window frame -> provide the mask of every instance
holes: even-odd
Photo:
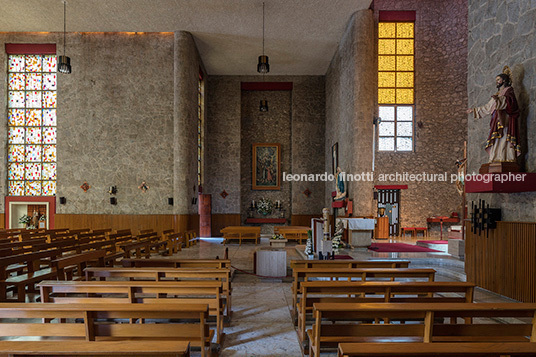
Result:
[[[377,141],[376,152],[389,153],[410,153],[415,151],[415,134],[416,112],[416,81],[415,54],[416,40],[415,11],[381,11],[377,25],[377,55],[378,65],[377,74],[378,78],[377,97],[377,105],[378,115],[381,119],[380,112],[381,107],[390,107],[394,108],[393,120],[382,120],[378,123],[376,137],[373,139]],[[381,23],[413,23],[413,37],[398,37],[395,31],[394,37],[380,37],[379,30]],[[412,114],[411,123],[411,136],[398,135],[398,127],[400,122],[410,122],[398,120],[398,112],[400,107],[411,107]],[[408,39],[413,40],[413,48],[410,54],[397,54],[397,40],[403,40]],[[413,89],[412,103],[402,103],[398,102],[396,89]],[[397,65],[397,56],[410,56],[413,60],[412,70],[398,70]],[[413,80],[412,87],[406,87],[398,86],[397,77],[397,73],[412,73]],[[394,52],[390,54],[380,53],[380,39],[394,39]],[[394,87],[380,87],[380,77],[381,73],[394,73]],[[380,56],[394,57],[394,70],[380,70]],[[380,95],[381,89],[390,89],[394,91],[394,103],[380,103]],[[380,135],[381,122],[389,122],[393,123],[393,135]],[[381,150],[380,138],[392,138],[393,144],[393,149]],[[402,150],[398,149],[398,139],[411,139],[411,150]]]

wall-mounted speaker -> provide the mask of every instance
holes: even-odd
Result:
[[[168,203],[169,205],[173,205],[174,204],[173,197],[169,197],[168,199]]]
[[[60,204],[66,204],[66,198],[64,197],[59,197],[59,200]]]
[[[117,203],[117,198],[115,197],[110,197],[110,202],[112,205],[116,205]]]

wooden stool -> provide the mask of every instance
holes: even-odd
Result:
[[[422,232],[423,236],[424,237],[428,237],[428,231],[427,227],[416,227],[414,228],[415,234],[416,237],[419,232]]]
[[[414,237],[416,232],[415,231],[415,227],[402,227],[401,230],[401,236],[404,237],[406,236],[406,233],[410,233],[412,238],[413,237]]]

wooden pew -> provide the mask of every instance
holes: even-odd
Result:
[[[194,230],[189,230],[184,233],[184,238],[186,243],[186,247],[189,247],[193,245],[197,244],[198,239],[197,236],[197,232]]]
[[[96,356],[100,355],[113,356],[147,356],[158,357],[162,356],[173,357],[190,357],[189,341],[128,341],[128,344],[123,341],[84,341],[78,340],[76,341],[0,341],[0,354],[8,354],[9,357],[38,356]]]
[[[306,226],[282,226],[278,227],[274,227],[274,234],[281,234],[285,239],[289,240],[297,240],[301,245],[303,240],[307,240],[308,236],[308,230],[311,230],[311,228]]]
[[[140,259],[126,258],[121,261],[124,268],[143,267],[159,267],[182,268],[214,268],[223,269],[221,268],[230,269],[231,267],[231,261],[227,259],[176,259],[160,258]]]
[[[458,343],[523,343],[534,346],[532,351],[536,352],[536,335],[532,335],[536,329],[534,316],[536,312],[536,304],[512,303],[450,303],[440,304],[390,303],[347,304],[319,303],[313,305],[315,322],[311,330],[306,331],[310,342],[310,356],[320,356],[320,347],[337,347],[338,343],[353,342],[374,344],[378,347],[393,342],[404,342],[413,352],[425,344],[446,343],[444,352],[454,353]],[[418,323],[368,323],[356,324],[355,320],[373,320],[380,319],[389,321],[412,320],[421,321]],[[511,324],[496,323],[497,318],[514,318],[518,322]],[[462,323],[478,318],[478,323]],[[399,356],[400,351],[394,351],[393,356]]]
[[[431,269],[392,268],[380,268],[381,263],[378,263],[378,267],[370,268],[329,268],[297,268],[293,269],[293,284],[292,288],[293,296],[293,311],[296,312],[296,305],[300,292],[300,286],[301,282],[319,278],[328,278],[332,280],[337,280],[341,279],[350,280],[360,280],[364,281],[373,278],[388,278],[392,280],[399,278],[407,278],[416,279],[420,278],[429,281],[433,281],[435,276],[435,270]],[[369,261],[365,261],[368,266]]]
[[[223,333],[223,304],[221,283],[217,281],[98,281],[43,281],[38,284],[41,294],[41,301],[45,303],[76,303],[80,304],[91,303],[113,304],[118,303],[145,303],[162,304],[166,303],[187,304],[207,304],[209,308],[209,316],[214,316],[216,323],[217,344],[221,344]]]
[[[26,294],[26,287],[32,292],[34,284],[43,280],[56,278],[56,271],[50,267],[41,269],[41,261],[44,259],[55,259],[62,255],[62,249],[50,249],[52,250],[43,251],[0,258],[0,301],[8,301],[7,296],[7,292],[9,288],[14,287],[17,292],[17,297],[16,301],[24,302]],[[25,264],[26,273],[15,276],[9,276],[7,268],[13,264]]]
[[[228,240],[234,239],[238,239],[241,246],[242,240],[252,239],[255,240],[255,244],[257,244],[260,237],[261,227],[235,226],[230,226],[222,229],[220,231],[223,235],[224,240],[223,242],[224,246]]]
[[[473,302],[474,284],[462,282],[368,282],[323,281],[310,281],[301,283],[301,298],[297,305],[298,317],[298,335],[300,342],[304,343],[305,337],[307,316],[313,311],[313,305],[317,303],[393,303],[397,302],[428,303],[454,303],[464,302],[469,303]]]
[[[58,280],[71,280],[75,279],[78,280],[84,277],[84,270],[90,262],[97,261],[96,266],[104,267],[105,263],[104,260],[107,254],[106,250],[94,250],[56,259],[51,262],[52,267],[56,272]],[[75,270],[77,275],[75,277]]]
[[[363,260],[350,260],[339,259],[335,260],[291,260],[290,265],[291,269],[302,268],[409,268],[410,260],[383,260],[379,259]]]
[[[222,293],[225,298],[226,307],[226,316],[231,317],[231,288],[230,269],[200,268],[168,268],[164,267],[160,268],[156,267],[152,268],[106,268],[90,267],[85,269],[86,275],[86,280],[117,278],[140,279],[148,280],[163,281],[172,279],[177,280],[218,280],[222,285]]]
[[[338,350],[339,357],[411,357],[425,356],[428,357],[432,356],[441,357],[480,357],[531,356],[536,356],[536,343],[514,342],[508,342],[504,343],[500,342],[459,342],[454,344],[452,343],[386,343],[382,344],[374,343],[340,343]]]
[[[206,323],[208,308],[206,304],[69,304],[44,303],[2,303],[0,307],[0,335],[7,337],[41,337],[54,338],[58,344],[75,346],[79,341],[101,341],[122,340],[127,346],[126,340],[155,341],[189,341],[191,345],[201,347],[201,353],[203,357],[209,355],[210,342],[214,334]],[[116,323],[117,319],[127,319],[133,323]],[[65,322],[57,323],[47,323],[51,319]],[[181,320],[186,322],[177,323],[171,322]]]
[[[179,251],[182,251],[182,248],[183,244],[186,248],[187,244],[186,239],[183,233],[171,233],[166,236],[167,242],[167,248],[170,256],[171,255],[172,255]]]

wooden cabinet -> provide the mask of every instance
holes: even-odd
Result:
[[[374,238],[377,239],[389,239],[389,217],[376,217],[377,221],[374,234]]]

